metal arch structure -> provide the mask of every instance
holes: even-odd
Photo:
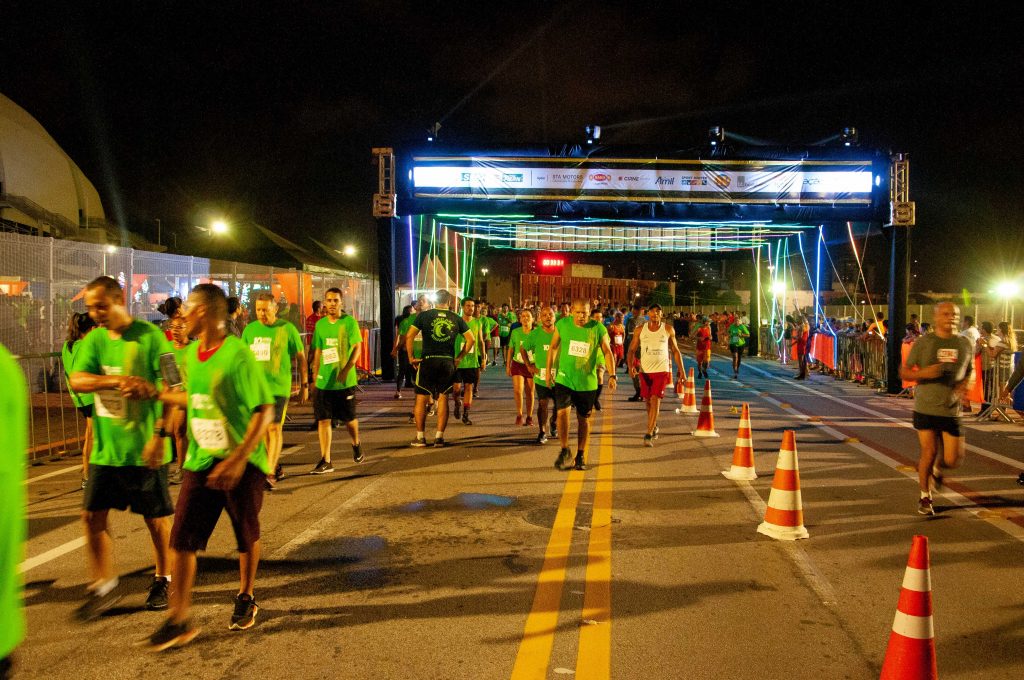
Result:
[[[378,185],[372,204],[377,224],[382,321],[394,317],[395,282],[416,274],[420,258],[414,256],[422,236],[414,233],[413,222],[429,219],[431,237],[437,224],[464,246],[551,251],[658,252],[713,253],[770,250],[773,244],[829,223],[859,222],[892,227],[893,262],[889,280],[909,280],[906,231],[892,225],[905,224],[908,204],[912,221],[906,156],[856,146],[740,147],[728,143],[689,148],[666,148],[589,145],[535,146],[457,149],[432,144],[395,150],[388,147],[373,149]],[[900,299],[890,288],[890,323],[906,316],[906,286]],[[381,335],[384,348],[394,343],[394,329],[384,322]],[[890,341],[890,371],[898,369],[899,345]],[[383,377],[392,378],[394,369],[384,352]]]

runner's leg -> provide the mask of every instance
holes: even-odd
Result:
[[[112,539],[108,530],[108,510],[99,511],[83,511],[82,516],[87,542],[87,556],[90,579],[90,583],[94,585],[114,578],[112,551]]]
[[[173,555],[173,576],[172,581],[174,585],[170,592],[169,600],[170,604],[169,611],[169,619],[174,623],[178,624],[186,620],[189,616],[192,598],[192,590],[196,573],[196,552],[186,552],[174,550]]]
[[[318,437],[321,455],[321,459],[329,463],[331,459],[332,433],[332,424],[331,419],[318,420]]]
[[[145,523],[150,534],[154,550],[155,574],[159,576],[165,576],[171,573],[169,542],[171,523],[171,516],[165,517],[145,518]]]
[[[255,579],[261,551],[261,540],[256,540],[252,545],[249,551],[239,553],[240,583],[239,594],[247,594],[251,596],[254,594]]]
[[[921,493],[930,495],[930,490],[929,481],[932,474],[932,467],[936,453],[938,436],[935,430],[917,430],[918,437],[921,451],[918,465],[919,485]]]

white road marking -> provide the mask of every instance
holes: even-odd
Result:
[[[19,566],[19,573],[25,573],[39,566],[80,548],[86,545],[86,541],[85,537],[79,537],[68,542],[58,546],[39,555],[25,560]]]

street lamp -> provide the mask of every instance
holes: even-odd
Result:
[[[995,292],[1003,301],[1004,305],[1003,319],[1009,321],[1012,328],[1013,319],[1008,317],[1009,301],[1018,296],[1020,292],[1020,285],[1014,281],[1003,281],[996,285]]]
[[[210,227],[212,233],[217,234],[225,234],[229,229],[228,225],[225,221],[221,219],[213,222]]]
[[[357,252],[355,247],[351,245],[346,245],[343,249],[343,255],[348,256],[353,256]]]

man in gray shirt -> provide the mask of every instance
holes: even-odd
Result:
[[[914,400],[913,425],[918,434],[921,451],[918,467],[921,494],[917,511],[924,515],[934,515],[932,490],[941,487],[943,481],[942,468],[957,468],[965,457],[965,441],[958,420],[962,395],[971,376],[974,350],[968,339],[958,335],[959,308],[954,303],[939,303],[934,310],[934,333],[923,335],[915,341],[900,372],[901,379],[917,382]]]

